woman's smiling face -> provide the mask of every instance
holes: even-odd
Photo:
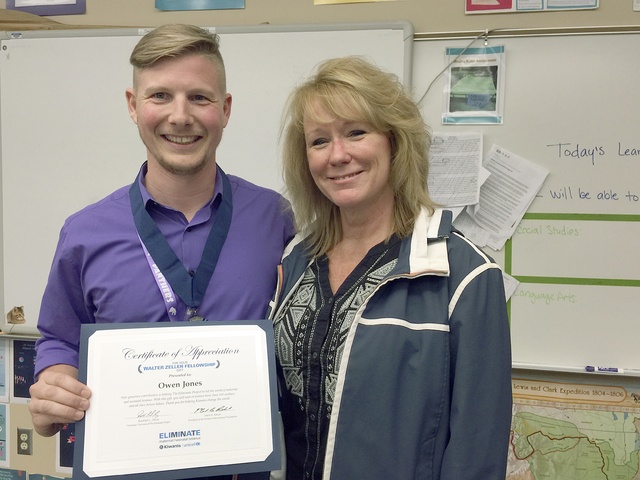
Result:
[[[376,130],[368,122],[348,120],[337,118],[316,102],[313,115],[304,117],[304,129],[308,164],[312,176],[317,186],[323,194],[343,211],[365,212],[383,202],[387,205],[392,204],[394,195],[390,182],[392,147],[387,134]]]

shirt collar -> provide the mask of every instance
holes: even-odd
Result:
[[[153,203],[150,205],[160,205],[147,190],[143,180],[147,173],[148,167],[146,160],[141,167],[137,178],[143,202],[146,208],[149,208],[149,202]],[[222,184],[222,174],[219,166],[216,165],[216,174],[214,190],[214,194],[211,200],[204,205],[203,208],[211,208],[217,198],[222,196],[223,187]],[[215,205],[219,205],[219,199],[215,204]]]

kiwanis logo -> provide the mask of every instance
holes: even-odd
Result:
[[[182,445],[178,444],[173,444],[175,445],[160,445],[158,449],[162,449],[182,448]],[[201,445],[202,444],[198,441],[194,442],[185,444],[184,447],[196,447]]]

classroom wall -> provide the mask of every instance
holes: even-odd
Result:
[[[498,28],[535,28],[626,25],[640,22],[640,12],[632,12],[632,0],[601,0],[598,10],[469,15],[464,14],[464,0],[406,0],[334,5],[314,5],[313,0],[245,0],[245,8],[240,10],[219,10],[180,12],[161,12],[154,8],[155,0],[86,0],[86,15],[54,16],[48,18],[65,24],[125,26],[156,26],[166,23],[191,23],[203,26],[232,25],[320,23],[408,20],[413,23],[416,33],[479,30]],[[6,0],[0,0],[0,8],[6,8]]]
[[[497,28],[541,28],[597,26],[619,26],[640,23],[640,12],[632,12],[632,0],[602,0],[598,10],[480,15],[464,15],[464,0],[405,0],[375,3],[315,6],[312,0],[246,0],[246,8],[241,10],[182,12],[161,12],[155,9],[153,0],[87,0],[87,13],[82,15],[47,17],[67,25],[106,26],[156,26],[166,23],[191,23],[204,26],[271,24],[283,24],[351,22],[409,20],[414,24],[416,34],[452,31],[472,31]],[[11,468],[26,469],[52,475],[60,475],[55,469],[55,439],[46,439],[36,435],[34,439],[34,456],[28,457],[11,454]],[[13,405],[11,411],[11,430],[7,439],[13,446],[16,442],[16,426],[30,428],[31,422],[26,405]],[[0,0],[0,8],[6,8],[6,0]]]
[[[10,428],[8,439],[11,453],[9,459],[10,470],[22,470],[32,473],[39,473],[59,477],[70,477],[69,474],[56,471],[56,441],[57,437],[42,437],[34,432],[32,439],[33,441],[33,455],[22,455],[17,453],[17,429],[22,428],[33,429],[30,413],[26,404],[19,404],[13,403],[10,407]]]

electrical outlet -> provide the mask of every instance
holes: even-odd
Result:
[[[17,453],[24,455],[32,455],[33,451],[33,430],[24,428],[18,428],[17,444]]]
[[[633,0],[633,11],[640,11],[640,0]]]

